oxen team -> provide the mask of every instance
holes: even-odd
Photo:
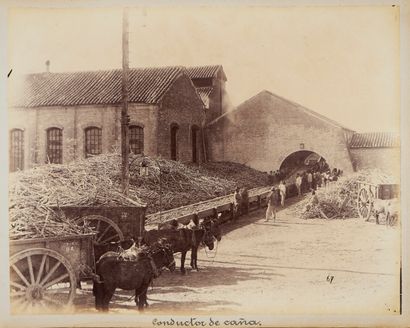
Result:
[[[180,270],[183,275],[186,271],[184,266],[187,251],[191,250],[191,268],[198,270],[197,261],[198,248],[202,245],[212,250],[215,240],[221,241],[221,231],[218,223],[210,219],[206,219],[201,222],[197,221],[180,229],[176,221],[171,222],[171,226],[161,226],[156,230],[145,231],[140,245],[136,245],[133,239],[119,242],[94,246],[94,255],[97,260],[96,267],[96,275],[93,286],[93,294],[95,298],[95,305],[97,310],[108,311],[110,301],[116,289],[135,290],[135,301],[140,311],[147,304],[147,291],[150,284],[160,273],[164,267],[174,272],[175,266],[174,253],[181,252],[181,265]]]

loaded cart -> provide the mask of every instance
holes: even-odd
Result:
[[[399,184],[374,184],[366,182],[357,182],[357,190],[358,194],[357,199],[357,206],[358,212],[360,217],[369,220],[374,211],[374,203],[376,199],[384,200],[388,200],[395,199],[399,197],[400,188]]]
[[[52,209],[57,213],[62,212],[67,220],[74,222],[87,229],[80,228],[79,231],[95,231],[92,233],[51,237],[10,240],[10,302],[12,312],[33,312],[38,313],[63,311],[70,306],[75,296],[79,281],[96,278],[95,271],[94,245],[131,238],[137,239],[141,234],[144,228],[145,206],[65,206]]]
[[[93,234],[78,235],[59,237],[38,238],[15,240],[10,241],[10,302],[12,312],[59,312],[71,304],[75,295],[77,284],[81,279],[90,278],[95,268],[93,246],[94,233]]]
[[[95,243],[100,244],[119,241],[132,238],[137,241],[144,229],[146,207],[136,203],[128,206],[119,205],[115,206],[66,206],[53,209],[56,211],[62,211],[66,217],[77,222],[77,224],[81,226],[85,225],[94,229],[97,233],[95,237]]]

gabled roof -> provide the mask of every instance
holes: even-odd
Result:
[[[215,77],[220,71],[222,74],[222,78],[223,78],[225,82],[227,79],[225,73],[224,73],[222,65],[211,65],[207,66],[204,66],[186,67],[188,75],[191,79],[196,79],[211,78]]]
[[[244,107],[248,103],[256,98],[266,95],[276,98],[281,99],[281,100],[291,104],[296,108],[307,114],[325,122],[339,128],[353,132],[354,131],[340,124],[339,123],[324,116],[299,104],[277,95],[267,90],[263,90],[254,96],[246,100],[231,111],[225,113],[208,124],[208,125],[212,124],[217,121],[224,116],[227,115],[233,111],[239,110]]]
[[[200,88],[196,88],[198,93],[206,108],[209,108],[209,97],[213,89],[213,87],[198,87]]]
[[[122,100],[121,90],[122,80],[122,74],[121,70],[109,70],[105,71],[72,72],[66,73],[47,73],[31,74],[26,76],[23,83],[23,91],[13,103],[14,106],[23,107],[56,106],[84,105],[95,104],[119,104]],[[185,68],[178,66],[174,67],[144,68],[138,68],[130,69],[129,76],[129,101],[132,103],[138,103],[153,104],[158,103],[166,92],[177,78],[186,72]]]
[[[398,134],[390,132],[372,132],[370,133],[354,133],[351,140],[350,144],[350,148],[378,148],[399,147],[400,145],[400,138]]]

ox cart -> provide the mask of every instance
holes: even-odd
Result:
[[[66,217],[77,222],[78,225],[85,225],[94,229],[97,233],[94,241],[96,245],[111,242],[115,242],[132,238],[136,240],[140,237],[144,229],[146,207],[136,203],[133,206],[101,206],[97,207],[93,206],[67,206],[54,208],[55,211],[62,211]]]
[[[360,217],[366,219],[367,222],[373,214],[374,215],[375,204],[375,200],[390,200],[398,198],[400,189],[399,184],[374,184],[366,182],[357,182],[357,206],[358,212]]]
[[[128,238],[139,238],[144,228],[145,206],[84,207],[80,206],[55,207],[54,211],[62,211],[67,218],[76,221],[78,225],[85,225],[93,228],[94,233],[89,234],[13,240],[10,241],[10,301],[12,313],[28,313],[60,312],[70,308],[76,293],[76,289],[81,281],[95,278],[95,265],[94,246],[112,241],[119,241]]]
[[[14,240],[10,241],[10,302],[12,312],[24,313],[52,312],[60,312],[71,304],[74,298],[78,282],[83,279],[89,278],[95,268],[93,246],[94,234],[68,236]]]

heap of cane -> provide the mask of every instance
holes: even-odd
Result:
[[[49,164],[41,165],[25,171],[12,173],[9,177],[9,200],[10,238],[14,239],[50,237],[54,236],[87,233],[91,232],[69,220],[57,208],[67,206],[147,206],[147,213],[154,213],[159,211],[199,202],[209,199],[230,194],[239,182],[244,186],[256,186],[266,184],[266,175],[262,173],[237,164],[222,163],[218,164],[213,164],[209,167],[188,166],[176,161],[150,158],[131,154],[130,159],[130,185],[128,197],[123,196],[121,192],[121,157],[117,152],[104,154],[65,164]],[[140,175],[140,169],[143,161],[148,167],[148,175]],[[235,178],[230,180],[230,176]]]
[[[316,195],[320,203],[310,207],[311,196],[308,195],[305,199],[298,204],[297,207],[301,213],[301,217],[305,219],[315,218],[334,219],[354,218],[359,216],[358,214],[357,203],[358,191],[357,184],[360,182],[365,182],[373,184],[389,184],[394,183],[394,178],[377,169],[359,171],[346,177],[342,177],[337,181],[329,183],[328,186],[320,188],[316,191]]]

